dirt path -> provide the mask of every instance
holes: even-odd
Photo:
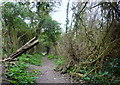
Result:
[[[55,72],[54,69],[56,66],[53,61],[48,59],[45,57],[43,57],[42,62],[43,60],[43,65],[41,66],[35,66],[31,65],[31,68],[36,69],[40,69],[42,73],[41,75],[38,75],[38,80],[37,78],[36,83],[70,83],[69,79],[68,79],[67,75],[63,75],[58,72]]]

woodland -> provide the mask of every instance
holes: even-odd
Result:
[[[1,59],[2,65],[2,83],[16,84],[27,83],[36,83],[37,75],[41,75],[41,69],[34,69],[30,72],[27,70],[30,64],[37,66],[42,66],[42,57],[46,57],[49,59],[54,61],[57,66],[54,70],[55,72],[59,72],[62,74],[67,74],[73,83],[97,84],[106,85],[110,85],[114,84],[118,85],[120,82],[120,2],[98,2],[90,3],[89,1],[85,2],[72,2],[71,4],[69,0],[66,7],[66,17],[65,32],[62,32],[61,24],[57,21],[52,19],[50,13],[57,12],[57,11],[63,2],[62,1],[46,2],[26,2],[28,1],[20,2],[3,2],[3,4],[0,8],[2,9],[1,14],[2,12],[2,20],[1,18],[2,26],[2,44],[3,42],[2,51],[2,61]],[[72,15],[71,20],[69,19],[70,11],[72,11]]]

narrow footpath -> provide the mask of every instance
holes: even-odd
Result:
[[[67,75],[63,75],[58,72],[54,71],[54,68],[56,68],[56,66],[53,61],[48,59],[45,57],[43,57],[42,62],[43,62],[42,66],[38,66],[30,65],[32,69],[38,69],[42,72],[40,73],[42,74],[38,75],[38,80],[37,78],[36,83],[70,83],[70,81]]]

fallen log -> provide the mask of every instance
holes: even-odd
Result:
[[[39,43],[39,40],[35,37],[33,38],[20,48],[15,52],[12,53],[8,56],[9,57],[1,61],[10,61],[16,58],[30,49]]]

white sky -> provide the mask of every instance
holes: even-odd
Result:
[[[63,32],[65,32],[66,28],[65,26],[66,22],[66,12],[68,0],[62,0],[62,3],[60,7],[56,9],[57,11],[56,12],[52,12],[51,15],[52,19],[58,21],[60,24],[61,22],[61,27]],[[71,21],[72,12],[73,11],[69,11],[69,16],[68,14],[69,20],[70,21]],[[70,3],[73,1],[74,0],[71,0]],[[68,9],[70,10],[70,8]],[[70,22],[68,23],[70,24]],[[70,5],[71,7],[71,4]]]
[[[59,21],[57,22],[61,23],[61,27],[63,32],[65,32],[65,28],[66,20],[66,12],[67,4],[68,0],[62,0],[62,3],[60,7],[56,9],[58,10],[56,12],[52,12],[51,15],[53,19],[54,20]]]

